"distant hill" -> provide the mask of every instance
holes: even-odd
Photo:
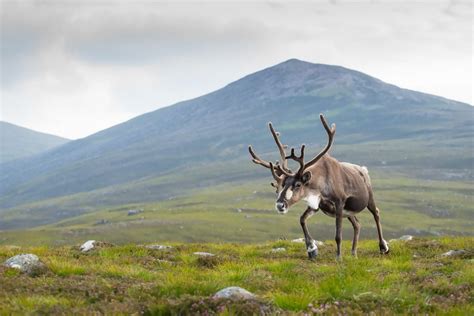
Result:
[[[308,146],[308,154],[317,152],[327,140],[317,115],[322,111],[329,121],[338,123],[333,155],[337,158],[387,170],[397,169],[415,176],[472,179],[472,141],[474,137],[474,108],[467,104],[397,87],[357,71],[338,66],[315,64],[293,59],[247,76],[209,94],[148,113],[85,138],[70,142],[47,152],[19,161],[8,162],[0,165],[0,207],[34,210],[40,204],[40,210],[57,209],[57,219],[88,211],[93,206],[157,200],[184,193],[188,190],[228,181],[244,180],[269,174],[249,163],[247,146],[250,142],[265,158],[277,158],[274,144],[266,127],[267,121],[272,121],[278,130],[282,132],[283,141],[293,146],[305,142]],[[64,202],[75,200],[75,207]]]
[[[49,134],[39,132],[12,124],[7,122],[0,121],[0,163],[3,163],[12,160],[25,157],[42,152],[57,146],[64,144],[70,140]]]

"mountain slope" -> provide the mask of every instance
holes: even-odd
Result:
[[[315,153],[326,140],[318,119],[318,114],[323,111],[330,122],[337,122],[336,157],[370,165],[399,166],[406,168],[432,168],[470,170],[473,162],[472,149],[474,110],[469,105],[435,96],[399,88],[359,72],[336,66],[313,64],[293,59],[242,78],[215,92],[143,115],[80,140],[70,142],[52,150],[21,161],[16,161],[0,165],[1,171],[0,205],[5,209],[17,205],[84,192],[90,192],[113,186],[132,186],[135,182],[167,175],[178,180],[160,188],[161,192],[147,192],[145,199],[166,196],[167,190],[201,186],[200,180],[203,176],[220,181],[227,181],[239,176],[232,167],[252,173],[255,169],[249,166],[246,147],[251,142],[259,153],[274,152],[274,145],[265,126],[271,120],[283,134],[284,142],[294,146],[306,141]],[[120,202],[134,197],[134,190],[123,190],[120,195]],[[191,179],[185,175],[190,169],[195,171]],[[218,168],[211,168],[215,162],[224,163]],[[233,171],[228,172],[226,165]]]
[[[68,139],[44,133],[39,132],[12,124],[7,122],[0,121],[0,163],[3,163],[12,160],[25,157],[42,152],[70,141]]]

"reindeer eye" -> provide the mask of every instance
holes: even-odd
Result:
[[[301,187],[301,182],[300,184],[299,182],[295,184],[295,188],[298,189]]]

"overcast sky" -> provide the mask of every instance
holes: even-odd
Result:
[[[1,120],[38,130],[70,138],[80,138],[149,111],[213,91],[245,75],[292,58],[314,62],[340,65],[361,71],[393,84],[473,104],[473,32],[473,10],[471,1],[393,1],[227,2],[78,1],[1,1]]]

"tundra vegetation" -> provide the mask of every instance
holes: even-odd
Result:
[[[358,258],[350,257],[350,241],[344,241],[344,260],[337,263],[334,258],[335,241],[327,241],[321,246],[317,260],[307,260],[303,243],[284,241],[250,244],[212,243],[169,243],[173,248],[154,249],[141,245],[104,245],[83,254],[78,246],[56,246],[22,247],[0,246],[0,262],[20,253],[35,253],[48,268],[46,273],[35,277],[29,276],[11,268],[0,267],[0,310],[2,314],[47,314],[96,313],[119,314],[144,313],[149,315],[188,314],[292,314],[296,313],[353,314],[365,314],[373,311],[379,314],[415,314],[466,315],[474,313],[473,287],[474,279],[472,237],[415,238],[409,241],[392,241],[390,255],[379,255],[377,240],[360,241]],[[211,298],[216,292],[228,286],[241,286],[256,295],[256,300],[228,300]],[[441,255],[452,249],[465,249],[464,253],[453,256]],[[193,253],[201,251],[213,253],[213,257],[200,257]],[[282,251],[271,250],[284,247]]]

